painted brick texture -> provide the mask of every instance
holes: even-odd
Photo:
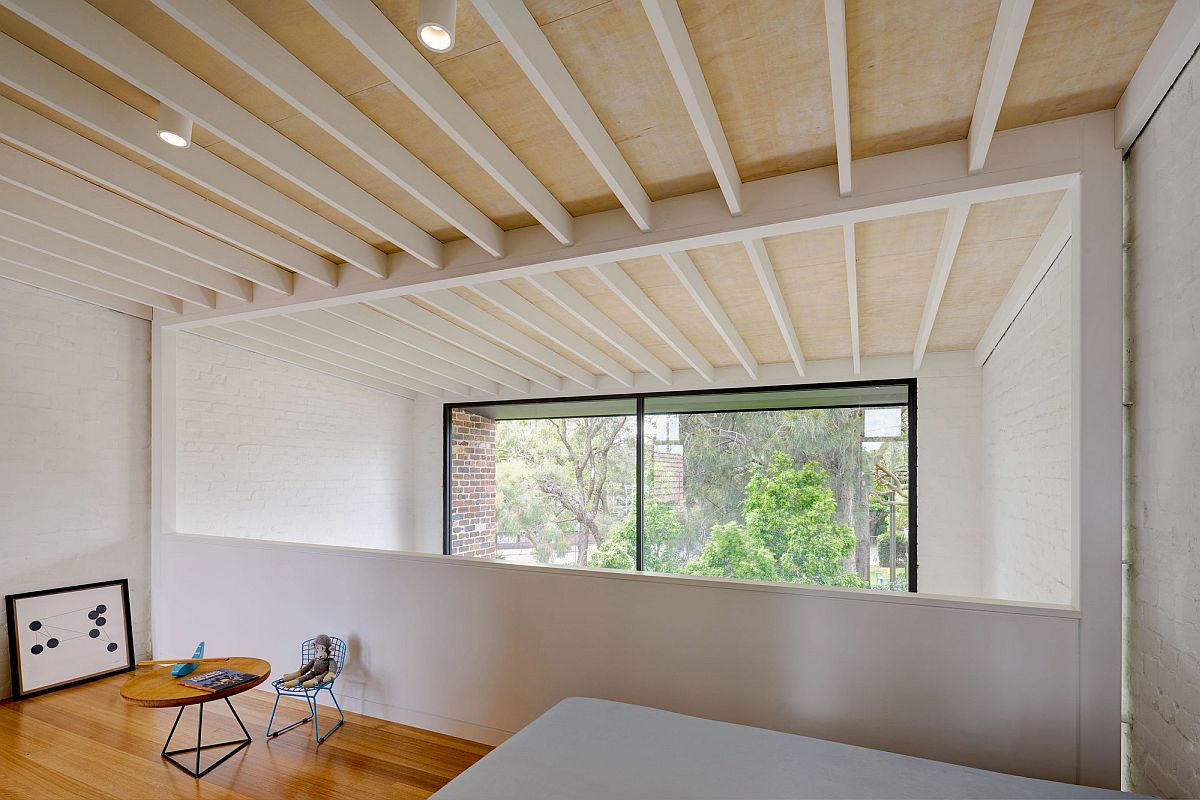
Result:
[[[496,554],[496,421],[461,409],[453,409],[451,420],[451,554],[491,558]]]
[[[149,322],[0,278],[0,586],[6,594],[119,578],[129,578],[134,643],[139,658],[149,653]],[[7,630],[0,626],[0,698],[10,694]]]
[[[1127,782],[1133,790],[1168,797],[1200,797],[1200,550],[1197,527],[1200,516],[1200,286],[1200,59],[1193,58],[1131,151],[1126,167],[1128,261],[1132,344],[1132,463],[1130,555],[1133,562],[1127,586],[1128,685]]]

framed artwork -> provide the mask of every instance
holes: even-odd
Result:
[[[5,597],[8,625],[13,699],[23,698],[134,669],[134,660],[127,579],[110,581],[9,595]]]

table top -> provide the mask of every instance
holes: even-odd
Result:
[[[270,676],[271,666],[266,660],[244,657],[231,657],[225,661],[199,664],[196,670],[186,676],[178,677],[171,676],[171,666],[153,667],[144,672],[140,671],[122,686],[121,694],[124,699],[137,705],[152,707],[175,707],[208,702],[221,699],[250,689],[264,682]],[[222,668],[257,675],[256,680],[214,692],[209,692],[184,685],[180,682],[205,672]]]

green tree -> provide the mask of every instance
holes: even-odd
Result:
[[[700,555],[688,562],[683,571],[690,575],[736,578],[740,579],[772,581],[779,580],[775,559],[771,552],[754,539],[746,529],[734,523],[715,526]]]
[[[644,513],[644,543],[645,569],[649,571],[673,573],[679,572],[684,564],[684,558],[677,548],[683,534],[683,524],[674,508],[658,500],[650,499],[645,502]],[[631,513],[609,532],[609,536],[589,558],[588,565],[592,567],[633,570],[636,564],[636,513]]]

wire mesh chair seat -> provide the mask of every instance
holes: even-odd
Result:
[[[284,678],[275,679],[272,684],[277,693],[276,699],[266,733],[267,738],[271,738],[307,722],[312,721],[314,725],[314,738],[319,746],[336,730],[344,724],[344,716],[332,689],[337,679],[345,668],[347,648],[345,641],[335,637],[330,637],[331,642],[330,655],[337,661],[337,674],[330,680],[311,687],[305,687],[302,683],[292,687],[283,687]],[[309,716],[277,730],[272,730],[273,720],[282,696],[304,696],[310,710]],[[317,697],[320,691],[327,691],[338,713],[340,719],[322,735],[319,728],[319,720],[317,710]],[[309,639],[302,644],[301,653],[301,664],[306,664],[315,657],[315,639]]]

